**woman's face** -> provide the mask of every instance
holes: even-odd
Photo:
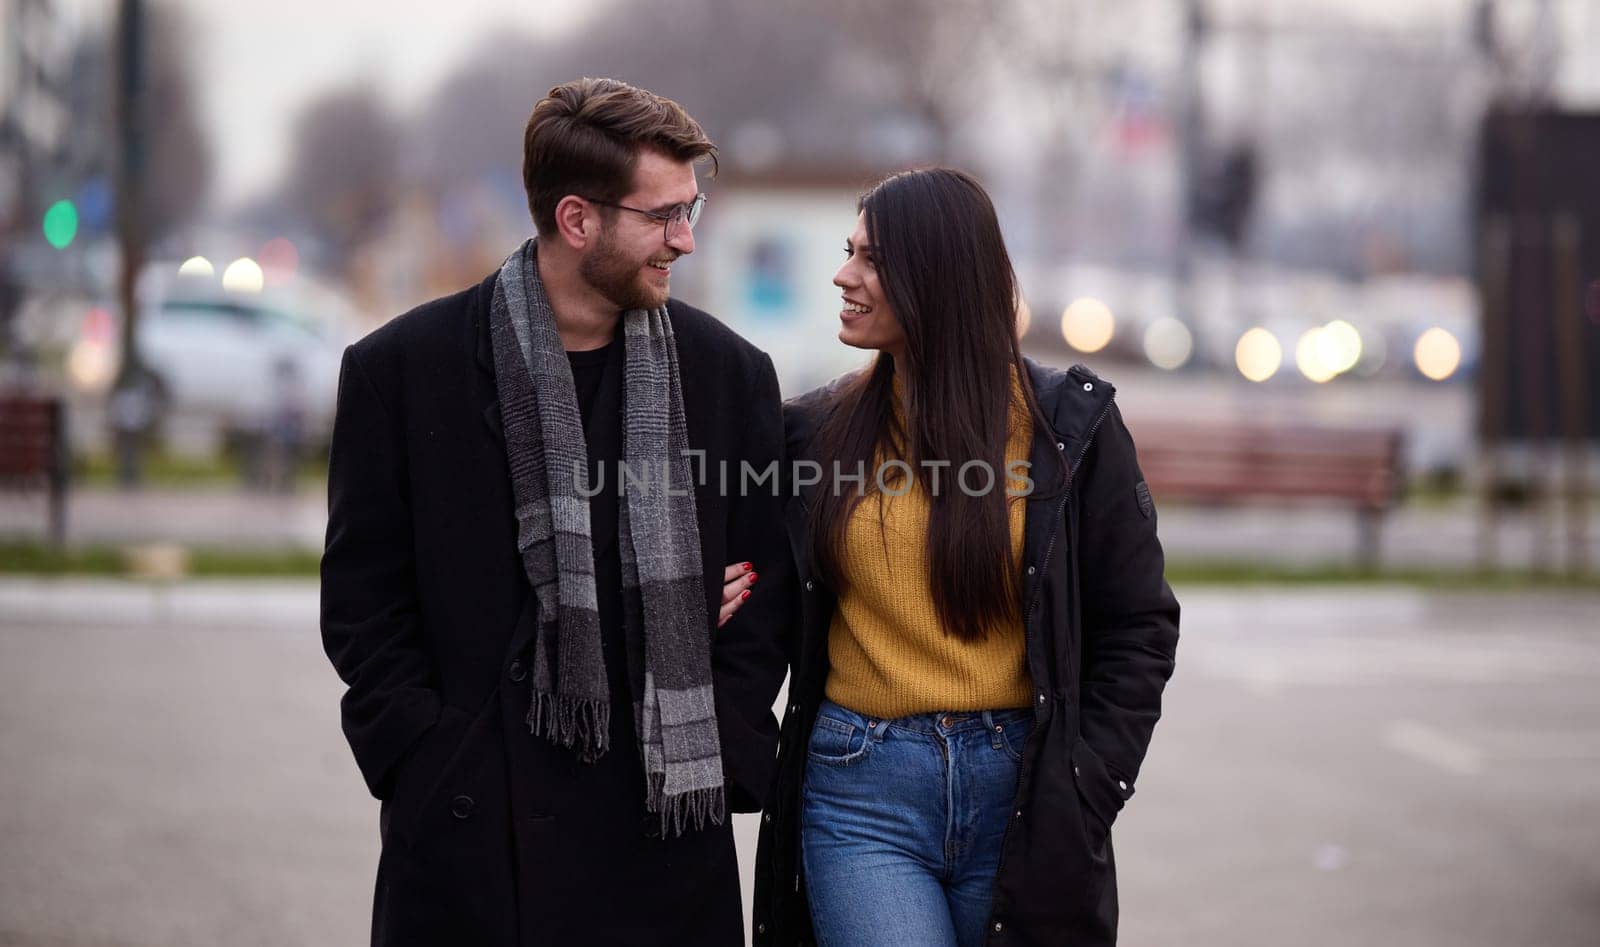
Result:
[[[841,327],[838,337],[840,341],[854,347],[884,351],[899,360],[905,344],[905,334],[883,291],[875,265],[874,249],[869,244],[864,214],[860,214],[852,233],[846,242],[846,260],[836,273],[832,282],[842,290],[843,306],[840,313]]]

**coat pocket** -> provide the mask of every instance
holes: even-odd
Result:
[[[414,830],[421,808],[460,751],[463,735],[471,719],[470,713],[446,704],[435,723],[420,737],[401,763],[392,794],[387,802],[385,843],[396,840],[408,847],[414,839]]]
[[[1125,801],[1125,796],[1115,777],[1111,775],[1103,760],[1081,736],[1074,744],[1072,752],[1073,777],[1078,793],[1084,804],[1085,830],[1091,854],[1102,859],[1111,826]]]

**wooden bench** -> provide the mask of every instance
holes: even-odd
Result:
[[[1369,430],[1276,425],[1160,422],[1134,426],[1140,465],[1156,501],[1183,501],[1224,505],[1253,500],[1329,500],[1353,507],[1359,519],[1359,557],[1363,566],[1377,566],[1383,515],[1397,503],[1403,489],[1401,432],[1397,429]]]
[[[67,487],[69,470],[63,405],[60,400],[26,393],[0,391],[0,487],[25,491],[44,490],[47,500],[48,534],[51,541],[59,547],[65,540]]]

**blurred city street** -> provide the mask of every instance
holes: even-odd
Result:
[[[939,363],[983,351],[977,329],[1050,367],[1087,366],[1081,389],[1114,400],[1140,455],[1131,495],[1157,528],[1183,609],[1178,667],[1137,793],[1115,827],[1124,944],[1134,947],[1597,947],[1600,943],[1600,164],[1600,0],[815,0],[802,4],[591,2],[410,4],[179,0],[0,0],[0,947],[350,945],[369,941],[379,820],[340,730],[341,684],[319,641],[317,572],[328,522],[328,456],[354,456],[351,432],[406,431],[343,496],[406,493],[380,520],[425,520],[443,492],[480,501],[521,458],[520,436],[431,486],[418,465],[459,433],[451,345],[411,352],[405,313],[479,284],[541,227],[539,279],[564,256],[547,204],[583,209],[574,294],[547,293],[565,349],[589,349],[644,278],[766,352],[789,399],[880,357],[917,417],[912,456],[1001,428],[957,419],[995,387]],[[619,78],[671,101],[647,109],[708,155],[688,164],[654,132],[615,162],[616,134],[586,105],[563,140],[612,143],[563,158],[536,134],[578,76]],[[901,171],[969,172],[985,197],[962,213],[920,205],[879,213],[862,196]],[[1000,279],[929,263],[931,248],[970,243]],[[870,258],[884,305],[846,295],[859,258]],[[758,816],[735,820],[748,901]],[[665,154],[684,193],[643,199]],[[415,543],[466,575],[459,548],[417,531]],[[745,398],[721,397],[716,421],[756,418]],[[388,327],[368,356],[346,360],[351,343]],[[351,534],[354,561],[393,549]],[[380,404],[383,423],[359,420],[362,400]],[[733,379],[731,360],[690,379]],[[909,285],[949,277],[963,293]],[[390,384],[385,366],[428,372]],[[957,439],[923,437],[949,420]]]
[[[1442,595],[1402,589],[1180,588],[1185,617],[1178,671],[1138,791],[1116,827],[1125,944],[1235,947],[1592,945],[1600,922],[1600,639],[1594,635],[1600,595],[1575,593]],[[322,655],[316,629],[316,586],[309,582],[192,582],[163,587],[115,581],[0,579],[0,779],[0,945],[346,945],[365,941],[377,848],[376,805],[367,796],[338,729],[339,684]],[[742,816],[736,826],[748,880],[755,823]]]

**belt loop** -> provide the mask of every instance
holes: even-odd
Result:
[[[990,737],[992,749],[1002,749],[1003,732],[1001,727],[995,723],[992,711],[986,710],[981,713],[984,726]]]
[[[888,719],[878,719],[870,717],[864,717],[865,722],[868,724],[867,731],[869,737],[874,743],[882,744],[888,723]]]

